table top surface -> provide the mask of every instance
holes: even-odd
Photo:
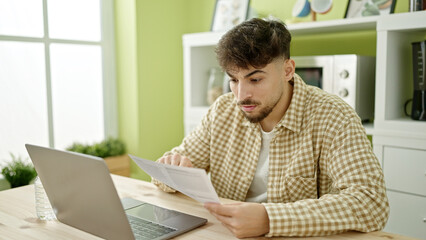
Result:
[[[35,206],[34,185],[29,185],[0,192],[0,239],[82,239],[87,240],[100,238],[67,225],[63,224],[57,220],[51,221],[42,221],[37,218],[35,210]],[[157,205],[158,206],[179,211],[208,219],[207,224],[189,232],[174,238],[175,239],[237,239],[225,227],[204,208],[202,204],[180,193],[166,193],[160,190],[152,184],[147,182],[115,175],[111,175],[120,197],[129,197]],[[392,239],[409,240],[414,238],[382,232],[363,233],[355,232],[348,232],[341,234],[322,237],[313,237],[308,239],[319,240],[331,239],[348,240],[352,239],[375,240],[387,240]],[[300,238],[283,237],[275,239],[300,240]],[[231,200],[225,199],[221,199],[222,203],[234,202]],[[270,239],[262,237],[250,239]]]

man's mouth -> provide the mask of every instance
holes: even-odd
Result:
[[[254,110],[256,107],[256,105],[241,105],[242,110],[246,112],[250,112]]]

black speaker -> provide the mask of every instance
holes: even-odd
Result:
[[[411,118],[415,120],[419,120],[426,121],[426,89],[425,72],[426,50],[425,46],[426,40],[412,43],[412,47],[413,55],[412,53],[413,61],[413,86],[414,90],[413,95]]]

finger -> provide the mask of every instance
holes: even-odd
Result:
[[[226,205],[215,203],[205,203],[204,206],[206,208],[212,213],[219,215],[231,217],[233,216],[235,209],[235,205]]]
[[[219,220],[223,226],[225,226],[231,233],[239,238],[241,237],[237,236],[238,232],[238,230],[235,225],[235,219],[234,219],[231,217],[227,217],[219,215],[213,214],[213,216],[215,216],[217,220]]]
[[[179,166],[188,167],[193,167],[192,163],[187,157],[183,156],[180,162]]]
[[[220,221],[221,223],[226,225],[228,228],[232,227],[232,219],[233,221],[232,217],[225,216],[217,214],[213,212],[212,215],[216,217],[216,219]]]
[[[205,204],[204,202],[204,207],[210,211],[211,210],[217,205],[221,205],[218,203],[206,202]]]
[[[238,209],[237,209],[241,203],[224,204],[210,203],[205,203],[210,206],[211,205],[210,209],[216,213],[220,215],[226,216],[230,216],[231,217],[235,215]]]
[[[169,164],[170,166],[171,162],[171,156],[169,155],[164,158],[164,162],[165,164]]]
[[[164,164],[165,162],[165,157],[161,157],[161,158],[157,160],[157,162],[162,163]]]
[[[181,156],[179,154],[175,154],[171,156],[171,163],[169,164],[179,166],[179,164],[181,160]]]
[[[250,236],[249,234],[243,232],[241,231],[245,229],[240,227],[239,227],[237,223],[234,218],[230,217],[226,217],[219,215],[214,215],[221,223],[224,226],[235,236],[238,238],[242,238]]]
[[[239,231],[234,218],[233,217],[229,217],[215,214],[216,213],[212,213],[212,214],[216,219],[220,221],[222,225],[226,227],[227,229],[231,231],[233,235],[237,236],[239,238],[244,235],[242,235],[238,236],[239,232]]]

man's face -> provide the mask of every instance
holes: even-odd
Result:
[[[231,78],[230,83],[230,87],[237,101],[240,108],[245,116],[250,122],[255,123],[260,122],[269,116],[273,112],[275,112],[277,105],[285,99],[284,90],[288,83],[288,76],[286,74],[286,68],[287,62],[283,59],[277,59],[260,69],[250,67],[247,69],[239,69],[226,71]]]

